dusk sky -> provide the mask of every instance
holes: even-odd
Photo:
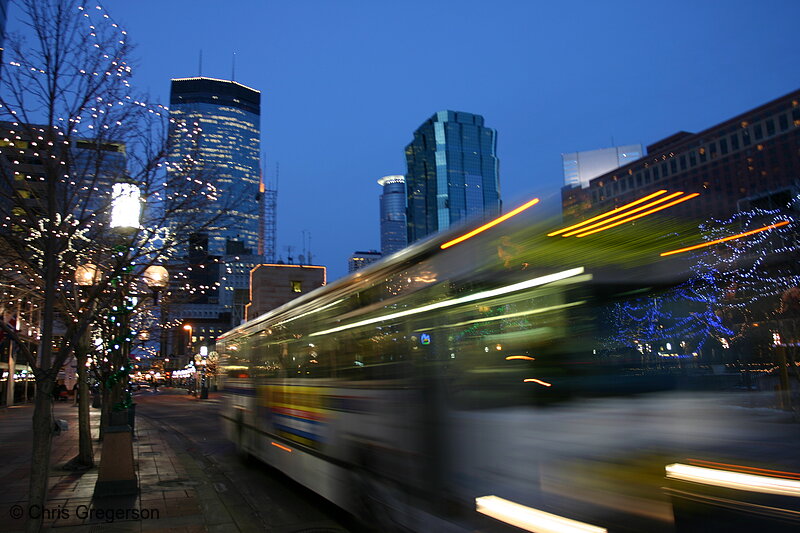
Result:
[[[266,181],[274,183],[279,162],[278,250],[284,259],[291,244],[296,262],[307,230],[315,263],[329,266],[329,282],[345,274],[347,257],[355,250],[379,249],[378,177],[405,173],[404,147],[411,141],[413,131],[436,111],[448,109],[484,115],[486,125],[498,131],[501,195],[506,211],[536,195],[557,205],[563,180],[560,153],[601,148],[614,144],[650,144],[680,130],[699,131],[800,87],[797,35],[800,6],[798,0],[637,2],[485,0],[285,0],[281,2],[262,0],[108,0],[104,4],[137,45],[134,83],[155,101],[168,103],[170,78],[198,76],[200,49],[204,76],[230,79],[235,52],[235,80],[262,92],[262,149],[266,158]]]

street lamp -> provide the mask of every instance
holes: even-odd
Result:
[[[102,274],[96,265],[89,263],[88,264],[77,266],[75,274],[75,281],[78,286],[85,287],[91,286],[98,282],[102,278]]]
[[[207,346],[201,346],[200,348],[201,382],[199,399],[208,399],[207,367],[207,363],[208,351]]]
[[[112,200],[110,228],[123,232],[131,230],[139,229],[139,223],[141,211],[141,194],[137,184],[128,182],[120,182],[114,184],[112,188]]]
[[[168,286],[169,280],[169,274],[165,267],[158,265],[150,265],[143,271],[143,279],[152,292],[154,306],[159,306],[159,293]],[[163,358],[165,350],[165,323],[164,310],[160,305],[158,310],[159,316],[159,356]]]
[[[192,325],[188,324],[184,324],[183,329],[188,332],[187,347],[189,352],[188,356],[193,356],[192,351],[193,351],[193,347],[192,338],[193,329]]]
[[[79,452],[76,459],[79,464],[86,466],[94,465],[93,448],[91,437],[89,408],[88,357],[91,344],[91,317],[85,331],[76,347],[75,352],[77,364],[78,382],[79,436]],[[77,267],[75,273],[75,284],[84,291],[99,281],[102,275],[96,264],[88,263]],[[94,314],[94,304],[89,311],[90,317]]]
[[[160,265],[150,265],[143,271],[143,278],[147,286],[151,289],[153,296],[154,304],[158,304],[159,302],[158,296],[161,290],[167,287],[169,281],[169,277],[167,269]]]
[[[114,408],[122,406],[123,410],[110,414],[110,426],[104,432],[103,448],[100,467],[94,493],[96,497],[136,494],[138,490],[138,482],[134,466],[132,445],[133,417],[132,403],[129,396]],[[141,213],[141,195],[138,185],[127,180],[113,184],[110,227],[121,236],[129,235],[139,229],[139,220]],[[112,357],[112,364],[120,366],[106,383],[121,392],[128,386],[129,358],[129,334],[127,313],[132,310],[127,296],[128,280],[126,274],[122,274],[119,279],[121,283],[121,302],[113,308],[119,313],[119,317],[112,317],[119,335],[119,344],[113,345],[118,357]],[[117,248],[123,254],[122,250],[127,248],[120,244]]]

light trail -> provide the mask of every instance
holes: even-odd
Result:
[[[613,223],[587,232],[576,235],[578,238],[587,236],[592,234],[610,229],[617,226],[654,213],[694,198],[700,195],[698,193],[693,193],[658,207]]]
[[[741,233],[727,237],[692,246],[661,253],[660,256],[667,256],[697,249],[748,236],[772,229],[790,224],[790,221],[782,221],[777,223],[746,232]]]
[[[506,214],[499,217],[459,237],[445,243],[440,246],[441,249],[445,249],[468,239],[486,230],[491,228],[516,215],[538,203],[540,200],[535,198]]]
[[[376,323],[444,308],[465,303],[486,299],[534,287],[576,276],[584,273],[584,266],[534,278],[514,284],[454,299],[434,303],[416,308],[363,320],[312,333],[308,336],[315,336],[327,334]]]
[[[722,487],[761,493],[792,496],[796,497],[800,496],[800,481],[782,478],[757,475],[675,463],[666,466],[666,474],[668,478]]]
[[[560,230],[547,234],[547,236],[553,236],[581,227],[615,213],[622,211],[651,199],[667,192],[666,190],[660,190],[633,202],[596,216],[589,219]]]
[[[524,530],[535,533],[607,533],[607,529],[549,513],[492,495],[475,498],[477,512],[491,517]]]
[[[668,201],[683,194],[683,191],[678,191],[631,210],[583,228],[566,233],[561,236],[568,237],[605,225],[609,223],[648,209]]]

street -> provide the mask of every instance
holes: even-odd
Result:
[[[249,512],[264,530],[280,532],[309,531],[341,532],[346,531],[365,531],[354,519],[310,491],[295,483],[279,472],[253,459],[243,459],[237,456],[233,445],[224,436],[218,418],[218,398],[213,392],[208,400],[198,400],[182,389],[162,388],[155,392],[148,389],[135,394],[137,417],[144,417],[166,435],[168,442],[176,449],[183,449],[200,465],[208,484],[213,486],[228,509],[240,512]]]

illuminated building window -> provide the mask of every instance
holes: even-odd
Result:
[[[291,287],[292,292],[298,293],[302,292],[301,281],[290,281]]]

